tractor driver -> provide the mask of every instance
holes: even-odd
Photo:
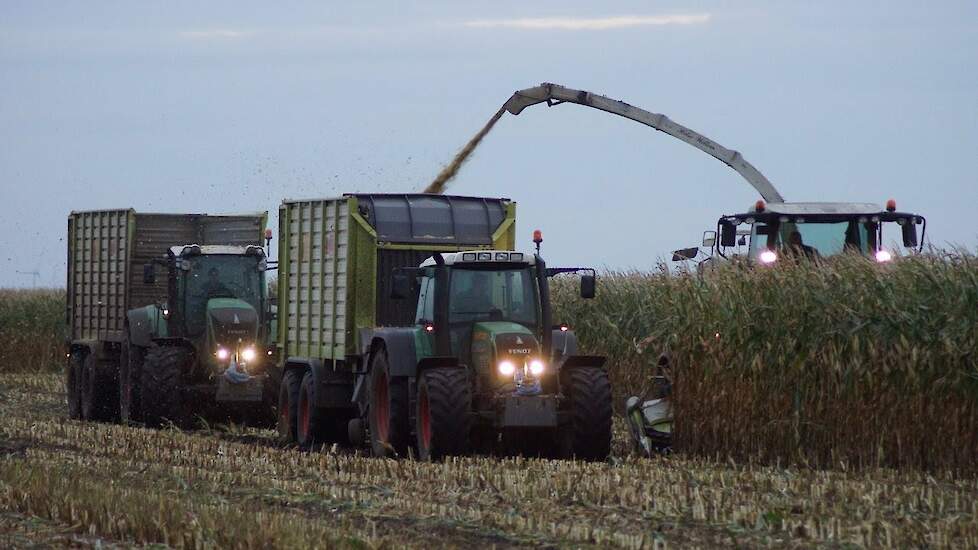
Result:
[[[821,256],[815,248],[804,244],[800,232],[794,229],[789,236],[788,247],[789,253],[798,257],[804,256],[808,259],[816,259]]]
[[[220,280],[220,275],[219,271],[216,267],[212,267],[208,272],[208,279],[204,284],[202,290],[204,296],[208,298],[215,297],[224,297],[233,296],[233,294],[228,287],[223,284]]]
[[[458,296],[455,308],[458,313],[481,313],[488,312],[495,307],[492,300],[488,274],[475,272],[471,278],[471,284],[467,290]]]

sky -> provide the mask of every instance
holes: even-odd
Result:
[[[0,209],[6,236],[0,243],[0,286],[64,286],[66,217],[70,211],[130,207],[147,212],[270,212],[273,229],[282,199],[330,197],[347,192],[419,192],[515,90],[549,82],[596,92],[663,114],[743,154],[790,200],[897,202],[900,208],[927,216],[929,243],[978,247],[974,208],[978,207],[978,1],[960,2],[466,2],[386,3],[290,2],[0,2]],[[547,263],[648,270],[673,249],[695,245],[721,214],[743,211],[758,198],[754,190],[727,166],[684,143],[633,122],[576,105],[538,106],[502,118],[448,189],[452,194],[509,197],[517,202],[518,245],[530,250],[532,230],[542,229]]]

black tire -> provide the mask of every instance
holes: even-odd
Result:
[[[297,410],[299,399],[299,393],[304,371],[300,369],[290,369],[284,373],[279,388],[277,431],[282,441],[286,443],[295,443],[297,439],[296,429],[297,423]]]
[[[407,456],[410,438],[409,410],[407,378],[390,376],[386,350],[379,350],[373,356],[370,372],[370,390],[369,421],[372,455],[380,457],[396,456],[401,457]]]
[[[81,417],[87,420],[101,422],[114,421],[118,415],[118,384],[111,365],[99,362],[95,354],[90,353],[86,355],[81,371]]]
[[[563,391],[568,396],[570,417],[570,423],[563,427],[566,431],[563,438],[564,454],[566,458],[574,458],[593,461],[606,459],[610,453],[612,434],[612,397],[611,386],[606,372],[600,368],[588,367],[578,367],[570,370],[563,378]]]
[[[161,427],[171,423],[179,427],[187,427],[189,422],[184,395],[183,373],[188,365],[193,359],[192,351],[182,347],[172,346],[165,346],[148,349],[143,366],[141,401],[145,423],[153,427]]]
[[[127,333],[122,345],[119,364],[119,397],[120,419],[123,424],[134,424],[143,422],[143,416],[141,396],[142,390],[142,374],[146,353],[146,348],[133,345],[130,341]]]
[[[416,418],[416,433],[418,456],[420,460],[437,460],[447,456],[464,455],[469,451],[472,425],[470,416],[472,391],[469,374],[464,368],[432,368],[424,371],[419,379],[418,388]]]
[[[81,394],[82,372],[84,361],[84,352],[80,350],[73,350],[66,366],[66,393],[68,417],[72,419],[82,419],[82,407]]]
[[[303,378],[299,391],[296,436],[298,444],[303,450],[314,450],[322,445],[336,443],[345,444],[348,439],[348,423],[351,416],[345,411],[320,408],[316,406],[317,400],[315,379],[311,372],[307,372]]]

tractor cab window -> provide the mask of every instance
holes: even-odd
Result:
[[[449,322],[453,324],[484,321],[510,321],[533,327],[537,325],[536,289],[535,278],[531,269],[527,267],[488,270],[457,268],[452,269],[450,291],[450,309]]]
[[[420,325],[423,322],[434,322],[435,279],[432,273],[426,273],[420,280],[419,294],[415,322]]]
[[[217,298],[241,299],[259,311],[262,305],[262,273],[258,268],[258,258],[254,256],[222,255],[203,255],[183,260],[184,267],[182,279],[185,301],[185,320],[189,334],[197,334],[203,331],[206,326],[206,309],[209,300]]]
[[[759,222],[753,223],[750,245],[750,257],[755,257],[766,249],[780,250],[790,253],[795,252],[812,257],[826,257],[849,251],[868,254],[875,240],[875,224],[871,222],[861,223],[857,220],[834,222],[775,222],[769,223]]]

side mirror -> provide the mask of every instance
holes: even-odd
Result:
[[[709,230],[703,233],[702,242],[702,246],[705,248],[713,248],[716,242],[716,231]]]
[[[680,249],[673,252],[672,261],[681,261],[694,259],[699,253],[699,249],[696,247],[690,247],[692,248]]]
[[[409,297],[412,291],[411,278],[405,273],[393,273],[391,279],[390,299],[405,299]]]
[[[732,247],[736,245],[737,240],[736,225],[728,221],[724,220],[720,222],[720,234],[721,246],[726,247]]]
[[[902,230],[903,246],[910,248],[918,247],[918,241],[916,229],[916,225],[913,219],[910,219],[902,225]]]
[[[143,284],[154,284],[156,280],[155,275],[155,271],[153,263],[148,263],[143,265]]]
[[[596,294],[596,277],[593,275],[583,275],[581,278],[581,284],[580,293],[582,298],[587,299],[593,299]]]

